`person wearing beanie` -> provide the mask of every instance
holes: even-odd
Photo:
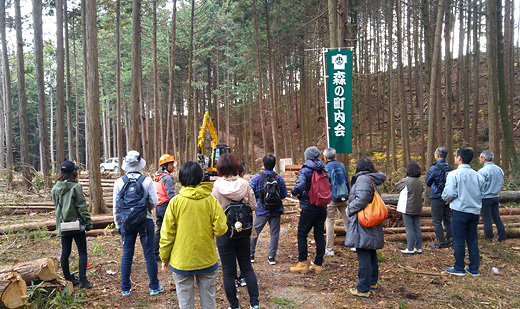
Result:
[[[311,204],[308,193],[311,187],[312,176],[314,171],[324,171],[330,180],[329,174],[323,162],[319,160],[321,153],[316,146],[308,147],[304,152],[304,156],[306,160],[303,164],[298,174],[295,186],[291,191],[292,196],[296,196],[299,200],[301,212],[298,225],[297,237],[298,241],[298,263],[289,269],[292,272],[306,273],[310,270],[317,274],[321,274],[323,270],[322,266],[325,249],[324,226],[327,215],[327,206],[321,207]],[[308,253],[307,246],[307,236],[311,229],[314,229],[314,237],[316,244],[316,255],[314,260],[309,267],[307,264]]]
[[[92,284],[88,282],[86,275],[87,263],[87,244],[85,231],[90,231],[93,227],[93,223],[87,207],[86,201],[82,187],[78,182],[78,169],[80,168],[70,161],[66,161],[61,164],[60,172],[57,177],[57,181],[51,191],[52,199],[56,210],[55,214],[56,218],[56,229],[57,235],[61,237],[62,248],[61,257],[61,265],[65,279],[72,282],[74,286],[79,285],[80,288],[92,289]],[[79,280],[70,273],[69,262],[73,239],[76,244],[79,257],[78,269],[79,267]],[[74,222],[79,220],[80,226],[79,230],[71,231],[61,231],[61,223],[66,222]]]

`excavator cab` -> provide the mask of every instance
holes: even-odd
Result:
[[[217,176],[216,164],[221,155],[227,153],[231,153],[231,148],[224,144],[218,144],[218,138],[217,133],[212,121],[212,119],[207,111],[204,116],[203,123],[199,132],[198,141],[198,148],[197,161],[204,171],[204,181],[209,180],[209,176]],[[204,145],[204,139],[206,128],[207,128],[211,136],[211,156],[205,156],[203,151]]]

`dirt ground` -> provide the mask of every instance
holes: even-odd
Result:
[[[399,251],[405,248],[403,243],[386,242],[384,249],[380,250],[380,289],[371,300],[357,300],[349,296],[347,290],[357,283],[357,261],[355,253],[341,245],[344,237],[336,237],[335,256],[324,258],[324,273],[320,276],[311,273],[304,275],[291,273],[288,268],[297,261],[296,231],[298,218],[296,214],[283,216],[277,265],[272,266],[266,261],[269,244],[268,226],[261,234],[257,246],[256,261],[253,265],[258,279],[261,308],[348,308],[353,307],[378,308],[419,308],[423,307],[464,308],[478,307],[495,308],[505,308],[520,307],[520,239],[510,239],[502,244],[479,241],[481,258],[480,277],[457,277],[446,274],[442,271],[453,264],[453,253],[451,249],[428,249],[429,240],[424,243],[422,255],[403,256]],[[159,279],[167,292],[153,297],[149,296],[148,281],[142,250],[138,241],[131,277],[133,284],[131,297],[122,297],[120,291],[120,275],[119,266],[122,250],[119,235],[110,233],[106,236],[88,238],[89,269],[88,278],[95,285],[91,290],[75,291],[84,294],[80,302],[84,308],[178,308],[172,275],[159,271]],[[49,256],[59,258],[61,247],[59,238],[50,235],[45,230],[0,236],[0,264],[8,264]],[[22,215],[1,216],[0,224],[15,223],[42,218],[52,218],[54,214],[41,214],[36,216]],[[217,280],[217,308],[229,308],[222,283],[222,274],[220,268]],[[249,304],[246,287],[238,287],[241,308],[247,308]],[[70,262],[72,270],[77,270],[77,253],[73,252]],[[314,257],[315,247],[310,233],[309,242],[310,259]],[[498,275],[492,271],[493,266],[499,270]]]

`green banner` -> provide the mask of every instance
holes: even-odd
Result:
[[[345,50],[330,49],[325,52],[326,74],[326,94],[327,122],[328,128],[327,133],[328,143],[329,147],[335,148],[338,153],[352,153],[352,50],[343,49]]]

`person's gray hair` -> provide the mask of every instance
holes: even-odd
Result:
[[[481,153],[480,157],[484,158],[487,162],[492,162],[494,158],[494,153],[489,150],[485,150]]]
[[[446,147],[438,147],[435,151],[435,153],[439,155],[441,158],[445,159],[447,157],[448,151]]]
[[[331,160],[335,159],[336,155],[336,150],[333,148],[329,148],[331,147],[327,148],[323,151],[323,155],[330,160]]]

